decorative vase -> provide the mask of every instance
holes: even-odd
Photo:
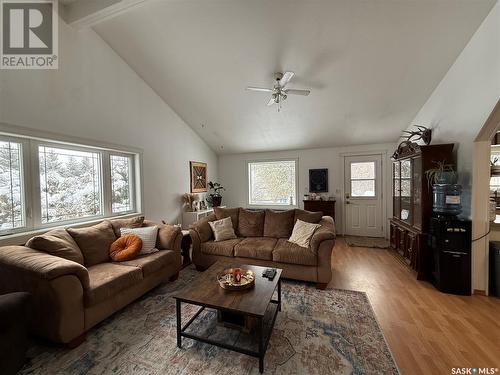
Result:
[[[217,207],[221,206],[222,200],[222,196],[212,196],[212,205],[213,207]]]

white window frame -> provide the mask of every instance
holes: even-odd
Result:
[[[35,131],[21,134],[1,131],[4,125],[0,123],[0,140],[14,142],[21,144],[22,154],[22,196],[24,211],[25,227],[0,231],[0,243],[12,237],[28,233],[34,233],[56,227],[64,227],[76,224],[88,223],[106,218],[127,216],[140,214],[143,205],[142,188],[142,150],[134,149],[120,146],[98,145],[88,141],[77,140],[71,141],[71,138],[65,137],[63,141],[55,137],[46,137]],[[100,153],[101,215],[87,216],[83,218],[73,219],[48,223],[42,223],[41,212],[41,202],[39,158],[39,146],[53,147],[79,151]],[[110,155],[126,156],[131,158],[131,196],[132,202],[130,210],[112,214]]]
[[[299,179],[299,158],[277,158],[273,159],[266,159],[246,160],[246,200],[247,208],[264,209],[275,209],[280,210],[298,208],[298,201]],[[251,190],[250,189],[250,165],[256,163],[281,162],[285,161],[290,162],[295,162],[295,192],[294,203],[293,205],[287,204],[279,205],[281,204],[272,204],[268,205],[262,204],[252,204],[250,197]]]

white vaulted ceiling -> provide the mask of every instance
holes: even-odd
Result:
[[[494,4],[495,0],[302,0],[149,0],[143,4],[97,24],[93,29],[218,153],[248,152],[388,142],[396,141],[450,67]],[[293,70],[296,74],[289,88],[311,88],[309,97],[290,96],[278,114],[275,107],[267,107],[268,94],[244,91],[247,85],[272,86],[274,71]]]

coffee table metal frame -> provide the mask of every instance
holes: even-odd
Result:
[[[259,372],[262,373],[264,369],[264,358],[276,319],[278,312],[281,311],[281,276],[277,284],[277,300],[271,299],[269,303],[277,305],[267,332],[264,332],[264,316],[257,316],[239,311],[206,304],[197,303],[183,299],[179,297],[174,297],[176,301],[177,339],[177,347],[182,348],[182,337],[189,338],[195,340],[254,357],[259,358]],[[257,329],[258,351],[254,351],[244,348],[196,335],[196,334],[186,332],[187,329],[206,308],[210,308],[222,311],[226,311],[246,316],[250,316],[257,319]],[[183,327],[181,323],[181,304],[182,302],[194,305],[202,306],[189,320]]]

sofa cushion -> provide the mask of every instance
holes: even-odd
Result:
[[[225,240],[237,238],[236,237],[231,221],[231,217],[227,217],[222,219],[213,221],[214,222],[208,222],[213,232],[216,242],[224,241]]]
[[[289,238],[292,232],[293,226],[294,224],[295,210],[277,211],[267,209],[265,210],[264,231],[264,237],[285,238]]]
[[[142,273],[140,268],[113,263],[99,263],[88,268],[90,283],[89,289],[85,291],[85,305],[89,307],[109,299],[121,291],[125,289],[129,288],[142,280]]]
[[[234,247],[234,255],[237,257],[243,257],[248,258],[268,260],[272,260],[273,256],[272,253],[275,246],[277,242],[277,238],[263,237],[250,237],[244,239],[240,242]]]
[[[171,250],[161,250],[155,253],[146,255],[141,255],[134,259],[127,261],[118,263],[122,265],[140,268],[142,271],[143,277],[146,277],[158,271],[167,265],[176,261],[175,252]]]
[[[236,232],[238,228],[238,226],[239,208],[227,208],[215,207],[214,210],[217,220],[220,220],[229,217],[231,217],[232,224],[235,231]]]
[[[116,237],[120,237],[121,235],[120,229],[123,228],[138,228],[142,226],[145,219],[144,216],[138,216],[140,217],[136,217],[124,219],[116,219],[110,220],[111,223]]]
[[[27,247],[41,251],[84,265],[84,257],[79,247],[70,234],[64,229],[54,229],[42,235],[36,236],[30,239],[26,244]]]
[[[238,235],[242,237],[262,237],[264,230],[264,223],[265,213],[263,210],[255,211],[247,210],[242,208],[239,210],[238,225]]]
[[[85,266],[89,267],[110,260],[109,255],[109,250],[111,245],[116,239],[111,223],[106,220],[98,224],[90,227],[74,228],[68,228],[67,231],[73,238],[78,245],[83,255],[85,263]]]
[[[320,221],[324,213],[320,212],[313,212],[299,209],[295,209],[295,215],[294,224],[297,220],[301,220],[305,222],[316,224]]]
[[[210,255],[216,255],[229,256],[227,257],[233,256],[233,252],[235,245],[242,241],[241,237],[236,239],[232,239],[218,242],[210,241],[201,243],[200,247],[202,253]]]
[[[273,261],[277,262],[295,264],[313,266],[317,266],[317,256],[311,250],[292,243],[285,239],[278,239],[277,243],[273,251]]]

